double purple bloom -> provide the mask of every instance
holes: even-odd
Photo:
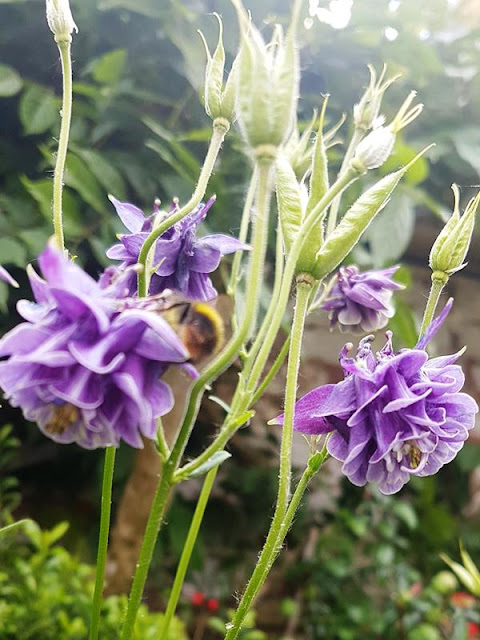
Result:
[[[434,474],[444,465],[451,461],[462,447],[474,425],[478,406],[470,396],[461,392],[464,382],[464,375],[460,366],[455,363],[462,353],[434,358],[429,358],[425,348],[451,309],[452,303],[450,299],[442,313],[430,326],[415,348],[393,352],[391,332],[387,332],[387,343],[381,351],[374,355],[371,348],[372,335],[361,340],[355,359],[347,355],[352,345],[346,345],[340,355],[340,362],[346,378],[340,383],[325,385],[311,391],[296,403],[294,425],[295,430],[311,435],[331,433],[326,446],[331,456],[343,462],[342,471],[354,485],[362,486],[369,482],[377,483],[382,494],[392,494],[398,492],[412,475],[425,476]],[[282,414],[273,423],[283,424]]]
[[[154,273],[151,279],[149,293],[155,295],[169,289],[176,291],[189,298],[207,301],[217,296],[217,292],[213,286],[209,275],[218,267],[222,256],[247,247],[236,239],[227,235],[213,234],[197,238],[196,234],[198,225],[204,220],[216,198],[211,198],[206,204],[202,204],[179,222],[163,233],[155,243],[153,262]],[[106,254],[110,259],[121,260],[120,270],[137,263],[140,251],[147,237],[155,226],[177,210],[177,204],[169,214],[161,211],[156,208],[151,216],[146,217],[140,209],[130,203],[123,203],[111,197],[112,202],[121,220],[131,233],[120,236],[120,242],[109,249]],[[131,293],[135,291],[135,281],[132,276],[130,283]]]
[[[395,310],[392,304],[393,291],[404,288],[399,284],[393,281],[392,277],[399,267],[395,266],[386,269],[361,272],[355,265],[340,268],[328,297],[323,303],[321,308],[328,312],[332,327],[338,324],[341,332],[361,333],[375,331],[386,326],[389,318],[393,317]]]
[[[45,435],[60,443],[75,442],[88,449],[119,444],[121,438],[133,447],[143,447],[141,435],[153,439],[156,434],[156,418],[170,411],[173,405],[171,389],[159,378],[171,363],[185,363],[189,354],[173,330],[160,315],[145,309],[145,303],[128,297],[126,281],[132,273],[128,270],[104,288],[68,259],[56,248],[51,245],[38,257],[43,279],[30,267],[28,273],[36,302],[19,301],[18,312],[26,320],[0,339],[0,355],[9,357],[0,364],[0,386],[12,405],[21,407],[26,418],[36,422]]]

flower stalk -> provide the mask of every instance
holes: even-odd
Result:
[[[67,154],[72,112],[72,75],[71,52],[71,36],[69,40],[61,40],[57,42],[61,60],[63,84],[63,90],[60,134],[53,181],[53,221],[55,238],[59,248],[64,251],[64,239],[63,220],[62,197],[65,166]]]
[[[99,631],[100,613],[102,601],[108,545],[111,511],[112,488],[116,448],[112,446],[105,449],[105,455],[101,503],[101,514],[98,545],[96,569],[95,585],[92,606],[89,640],[97,640]]]
[[[162,234],[193,211],[197,205],[198,206],[205,194],[217,158],[226,134],[230,128],[230,124],[225,118],[217,118],[213,124],[213,130],[208,149],[195,190],[188,202],[175,213],[159,224],[149,235],[146,239],[139,254],[138,262],[144,267],[138,272],[138,293],[140,297],[146,297],[148,294],[150,274],[147,268],[149,253],[155,242]]]
[[[206,475],[185,542],[177,569],[173,585],[171,590],[167,607],[164,615],[163,624],[160,634],[159,640],[166,640],[168,637],[169,628],[176,609],[190,561],[208,501],[218,469],[218,467],[214,467]]]
[[[232,627],[225,636],[226,640],[235,640],[243,624],[245,618],[277,555],[286,534],[287,524],[285,516],[289,505],[291,485],[291,452],[293,432],[293,426],[298,376],[305,319],[308,311],[310,294],[312,289],[312,282],[299,281],[296,288],[297,296],[293,321],[288,362],[287,377],[285,396],[285,421],[282,436],[280,459],[279,486],[275,512],[267,539],[253,574],[232,621]]]

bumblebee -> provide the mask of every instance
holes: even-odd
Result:
[[[195,364],[214,354],[222,347],[224,340],[224,326],[222,318],[212,306],[204,302],[191,300],[173,292],[166,292],[157,298],[155,308],[173,328],[190,354],[190,361]]]

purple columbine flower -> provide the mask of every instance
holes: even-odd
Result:
[[[340,268],[333,286],[328,297],[320,307],[328,312],[332,327],[338,324],[341,331],[346,332],[359,333],[375,331],[384,328],[395,312],[392,302],[393,291],[404,288],[403,286],[393,281],[392,276],[400,267],[396,266],[386,269],[361,272],[354,265]]]
[[[213,286],[209,275],[218,267],[222,256],[247,247],[236,239],[225,234],[212,234],[197,238],[197,227],[205,218],[215,200],[213,196],[206,204],[202,204],[159,237],[155,244],[153,263],[155,271],[151,279],[149,293],[155,295],[169,289],[179,292],[189,298],[207,301],[217,296],[217,292]],[[114,198],[110,197],[119,217],[131,233],[120,236],[120,242],[109,249],[106,254],[110,259],[121,260],[120,270],[137,262],[142,245],[158,220],[163,220],[179,209],[175,204],[170,214],[160,211],[156,206],[152,215],[147,218],[139,208],[131,204],[120,202]],[[131,293],[135,288],[135,282],[131,281]]]
[[[27,270],[36,302],[23,300],[18,303],[18,311],[25,321],[5,335],[0,341],[0,356],[8,356],[0,365],[0,386],[12,405],[20,407],[27,419],[37,422],[43,433],[58,443],[76,443],[88,449],[119,444],[121,438],[133,447],[143,447],[141,434],[152,439],[156,434],[156,418],[170,411],[173,405],[171,389],[159,378],[171,363],[185,363],[189,355],[172,328],[157,314],[145,309],[146,303],[126,298],[128,291],[125,285],[128,271],[104,289],[78,266],[64,257],[51,243],[39,257],[42,279],[30,266]]]
[[[374,355],[371,348],[372,335],[361,340],[356,358],[347,357],[352,345],[346,345],[340,355],[340,362],[346,376],[342,382],[322,386],[311,391],[296,403],[294,425],[296,430],[309,435],[332,433],[327,442],[328,453],[343,463],[342,471],[354,485],[362,486],[369,482],[377,483],[382,494],[392,494],[398,492],[412,475],[425,476],[434,474],[444,465],[451,461],[462,447],[474,425],[478,406],[470,396],[461,392],[464,382],[464,375],[460,366],[454,364],[463,352],[430,359],[424,348],[441,325],[452,305],[451,299],[442,313],[431,325],[416,347],[393,353],[391,332],[387,332],[387,343],[381,351]],[[282,415],[271,422],[282,425]]]

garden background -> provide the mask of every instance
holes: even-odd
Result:
[[[155,198],[187,200],[196,182],[210,130],[201,102],[205,56],[197,28],[215,43],[217,25],[210,13],[216,11],[224,17],[226,55],[233,56],[238,44],[237,23],[228,0],[72,0],[72,10],[80,31],[74,39],[74,110],[65,189],[65,230],[69,248],[93,275],[106,264],[105,252],[121,229],[107,194],[133,202],[148,211]],[[437,146],[415,165],[387,209],[371,227],[350,260],[369,268],[403,262],[401,278],[408,288],[397,296],[397,313],[390,324],[401,344],[411,347],[430,282],[425,257],[452,204],[451,182],[459,183],[464,202],[476,193],[480,180],[480,5],[474,0],[414,2],[410,0],[354,0],[349,24],[339,29],[308,15],[300,33],[302,67],[301,114],[306,124],[326,93],[330,94],[328,117],[332,126],[357,100],[368,83],[367,63],[404,76],[386,92],[384,112],[389,118],[412,87],[426,108],[380,171],[385,173],[405,163],[432,140]],[[466,617],[430,580],[444,568],[439,552],[457,557],[459,536],[478,563],[480,555],[480,437],[475,432],[455,461],[435,476],[412,482],[396,497],[385,497],[369,488],[358,489],[340,479],[335,460],[315,482],[288,538],[287,550],[273,572],[257,608],[257,619],[244,638],[291,636],[298,639],[409,638],[420,624],[444,634],[446,618]],[[60,540],[71,556],[52,552],[40,530],[14,542],[0,541],[0,630],[2,618],[2,589],[18,588],[25,603],[16,638],[85,638],[73,600],[82,592],[90,570],[77,564],[95,562],[103,454],[49,442],[15,410],[4,405],[0,415],[0,523],[31,516],[46,531],[65,520],[71,524]],[[15,292],[0,282],[1,330],[16,324],[15,301],[30,296],[23,266],[37,256],[51,234],[52,169],[59,124],[61,77],[57,50],[46,25],[44,0],[0,0],[0,260],[22,285]],[[191,637],[221,638],[216,631],[255,562],[269,523],[277,473],[277,433],[265,424],[281,407],[281,380],[270,389],[249,428],[241,430],[230,443],[233,456],[220,470],[195,552],[180,610]],[[123,592],[128,584],[139,533],[158,470],[149,448],[140,453],[122,445],[115,472],[114,507],[117,518],[108,575],[110,593]],[[457,303],[437,344],[438,352],[449,353],[469,344],[464,362],[469,393],[480,399],[480,241],[475,236],[467,268],[447,287]],[[168,526],[161,535],[146,601],[153,611],[163,607],[201,485],[193,479],[180,487],[169,509]],[[238,132],[229,135],[210,185],[218,200],[207,220],[210,230],[238,233],[248,161],[240,162]],[[301,392],[340,378],[335,356],[346,337],[328,333],[326,318],[318,314],[308,320],[301,377]],[[250,5],[255,22],[266,30],[276,21],[286,23],[290,2],[260,0]],[[188,452],[199,451],[217,428],[219,407],[206,399]],[[228,400],[236,373],[234,367],[219,379],[212,393]],[[50,634],[61,610],[66,612],[62,630]],[[301,437],[294,451],[298,463],[305,454]],[[345,125],[336,136],[341,143],[348,136]],[[215,275],[217,288],[222,289],[222,270]],[[41,556],[35,570],[31,549]],[[180,627],[171,638],[182,638]]]

